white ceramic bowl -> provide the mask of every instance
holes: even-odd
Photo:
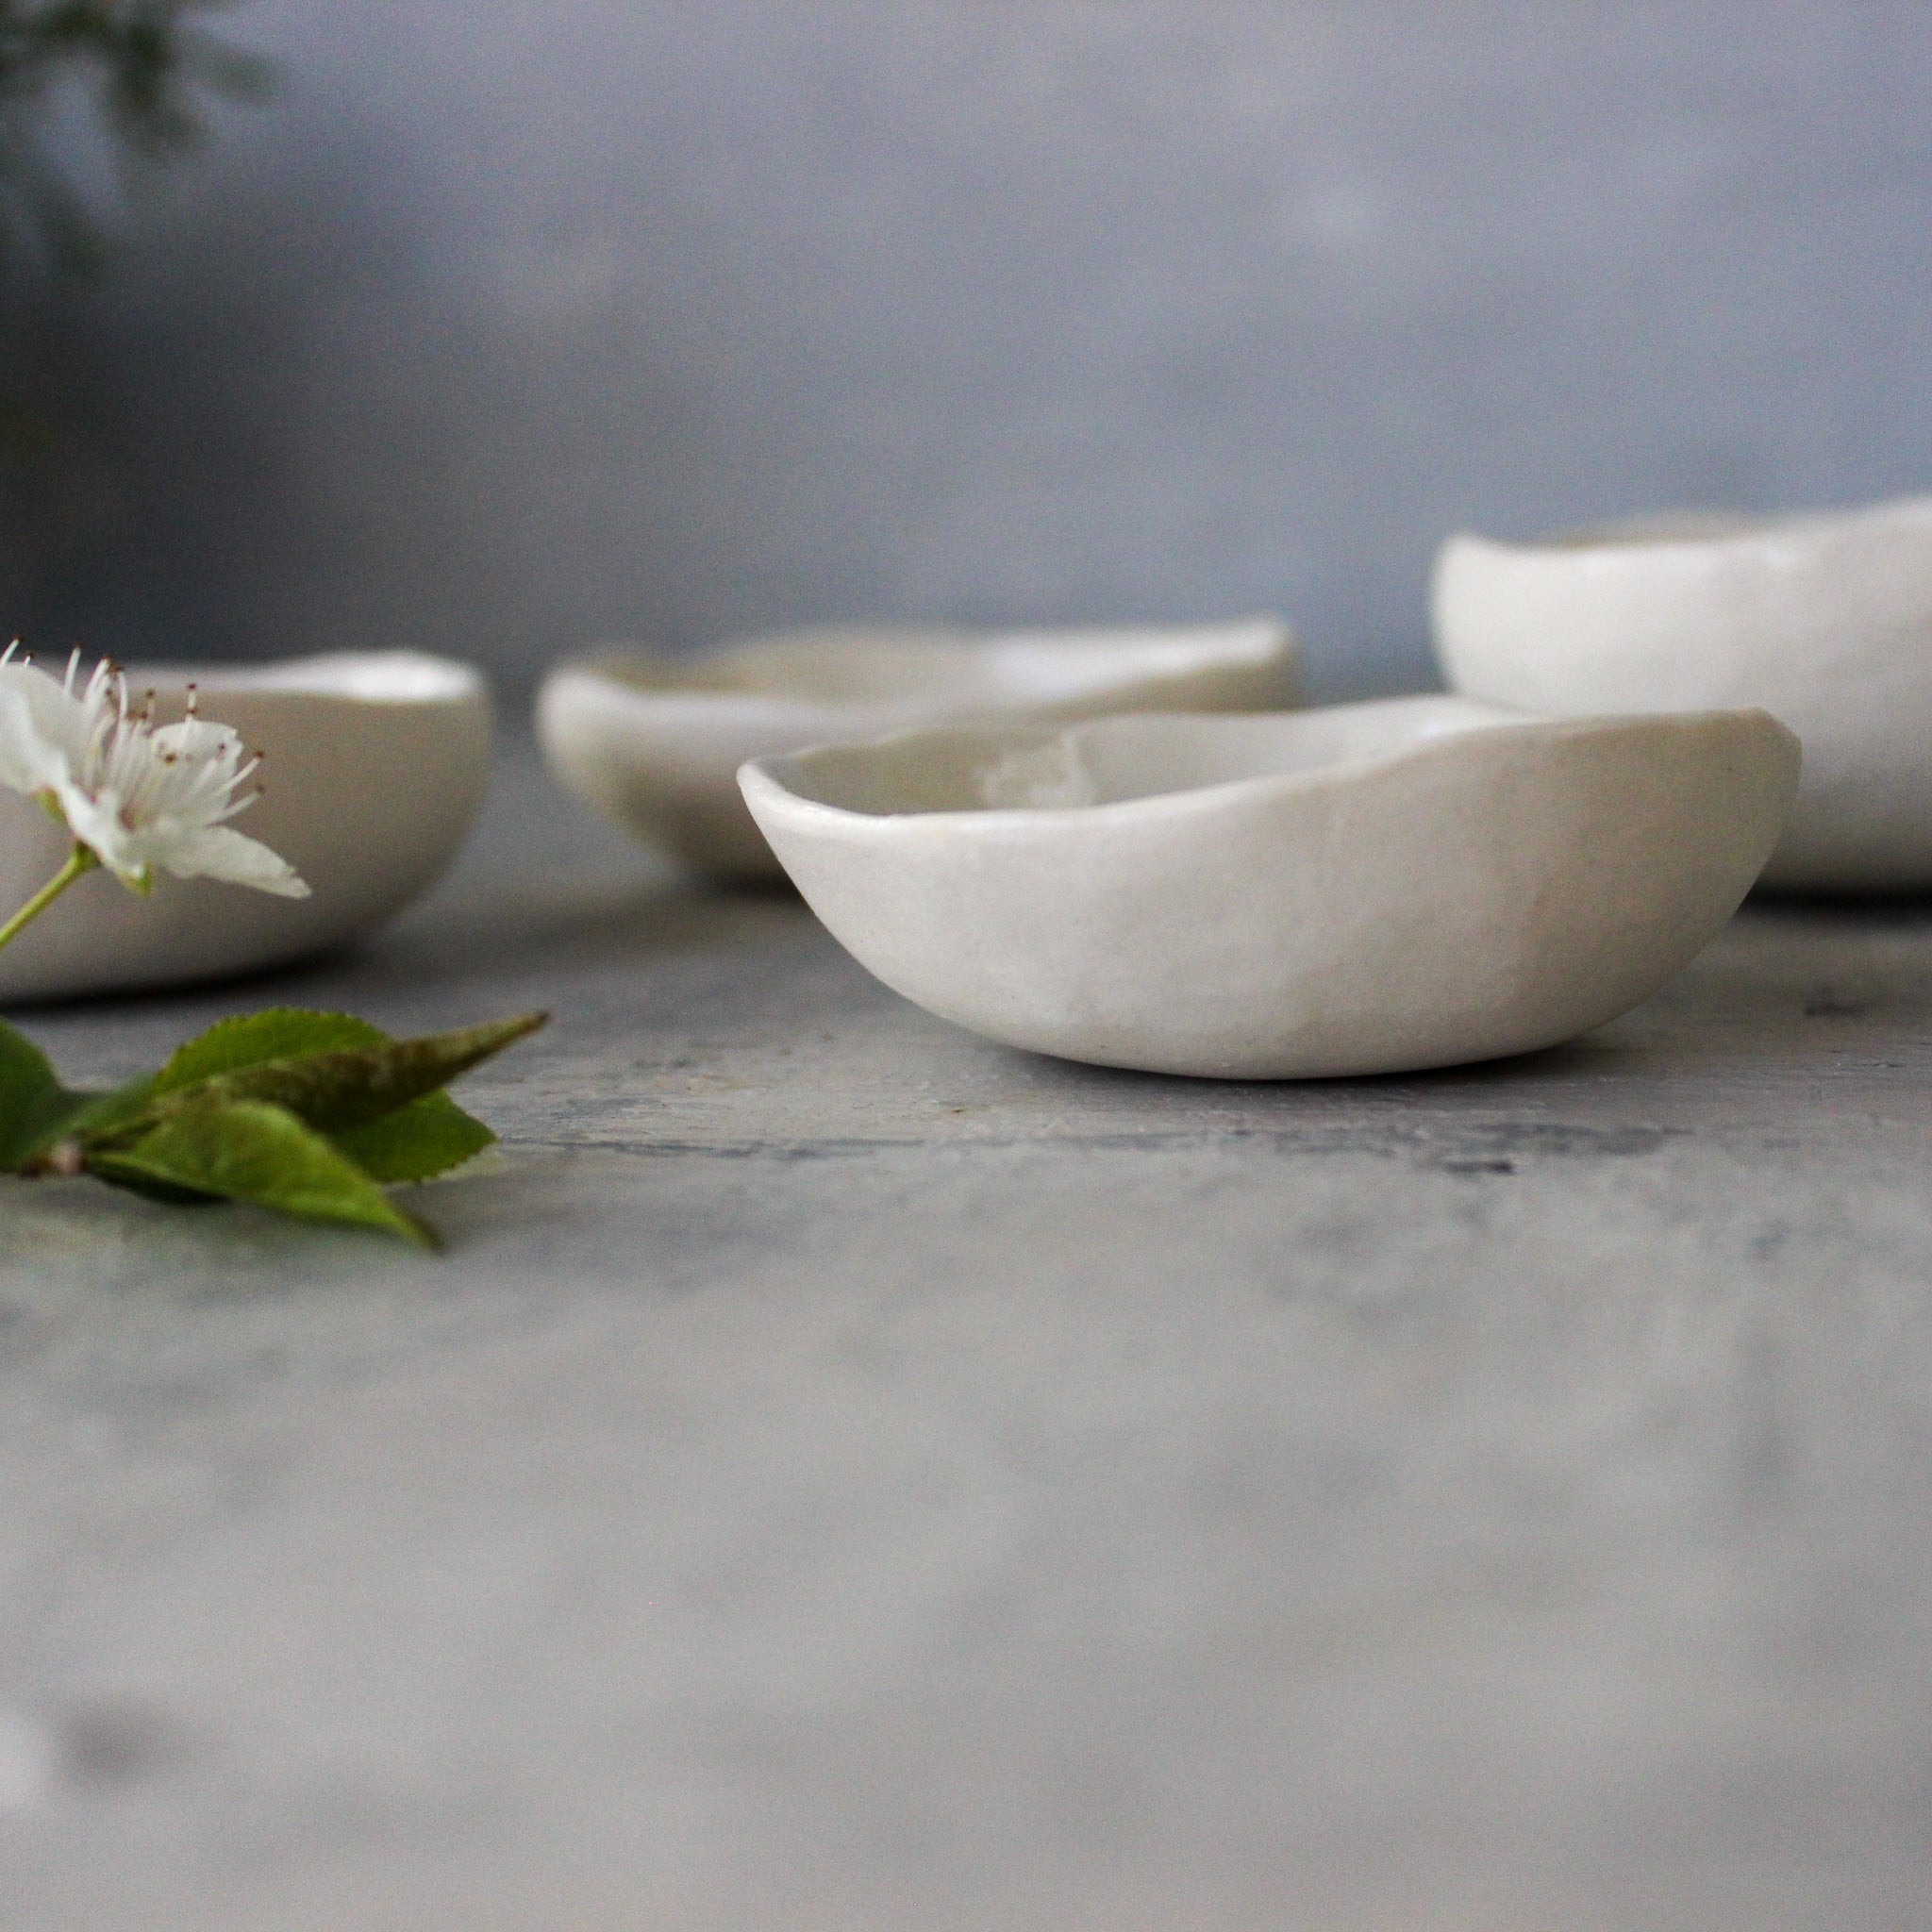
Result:
[[[284,963],[346,941],[396,911],[444,871],[474,822],[487,783],[491,728],[485,682],[468,666],[410,652],[335,654],[255,667],[137,666],[127,673],[131,691],[158,691],[158,717],[179,716],[191,678],[198,685],[202,716],[233,725],[249,747],[263,754],[263,794],[235,824],[288,858],[312,888],[312,897],[293,901],[212,881],[160,878],[151,898],[137,897],[104,872],[84,878],[0,954],[0,999],[20,1000],[169,985]],[[11,912],[60,865],[67,841],[36,804],[0,791],[0,907]]]
[[[1080,1060],[1170,1073],[1247,1078],[1377,1074],[1443,1065],[1544,1047],[1614,1018],[1674,975],[1732,914],[1774,843],[1798,779],[1794,737],[1758,710],[1558,722],[1448,697],[1418,697],[1255,717],[1141,716],[1073,727],[926,733],[756,761],[741,774],[746,802],[788,871],[830,931],[883,982],[931,1011],[1001,1041]]]
[[[1245,710],[1289,707],[1300,703],[1299,652],[1291,630],[1273,619],[1187,627],[1005,633],[981,637],[957,631],[853,628],[807,630],[752,641],[695,658],[618,652],[562,666],[545,681],[537,707],[538,735],[557,776],[604,813],[702,872],[724,877],[776,878],[781,872],[741,800],[736,773],[745,760],[823,742],[849,741],[904,728],[966,722],[1047,722],[1148,709]]]
[[[1503,543],[1464,533],[1442,545],[1432,597],[1438,653],[1451,686],[1475,698],[1556,713],[1664,710],[1749,705],[1766,708],[1800,735],[1805,773],[1788,830],[1765,873],[1766,883],[1805,890],[1885,891],[1932,888],[1932,497],[1837,513],[1766,519],[1700,516],[1653,518],[1541,542]]]

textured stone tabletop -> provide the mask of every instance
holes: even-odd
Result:
[[[554,1027],[464,1087],[504,1135],[501,1158],[421,1197],[453,1244],[445,1259],[232,1209],[170,1215],[85,1185],[0,1183],[0,1924],[5,1932],[602,1932],[602,1928],[1547,1931],[1554,1927],[1922,1928],[1932,1921],[1932,911],[1754,908],[1659,998],[1574,1047],[1428,1077],[1251,1088],[1130,1076],[1018,1056],[931,1021],[870,981],[790,898],[702,896],[653,874],[511,759],[478,846],[441,894],[352,958],[215,992],[19,1015],[74,1074],[119,1075],[225,1010],[277,1003],[351,1006],[399,1030],[548,1006]]]

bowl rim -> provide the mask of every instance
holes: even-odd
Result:
[[[1284,663],[1299,667],[1301,640],[1292,623],[1276,613],[1256,613],[1237,618],[1181,622],[1047,625],[956,626],[911,624],[822,625],[736,637],[687,653],[638,641],[616,641],[558,661],[544,675],[544,691],[576,678],[593,683],[627,703],[653,708],[688,704],[716,709],[754,707],[840,716],[935,705],[978,706],[991,710],[1100,694],[1217,668],[1258,670]],[[852,697],[821,696],[755,682],[730,688],[680,679],[750,658],[787,663],[824,658],[861,660],[875,646],[927,658],[935,667],[958,665],[1004,648],[1090,659],[1096,666],[1122,659],[1115,674],[1055,697],[1008,693],[991,683],[981,689],[886,689]],[[1150,659],[1151,649],[1190,652],[1189,661],[1163,663]]]
[[[1469,528],[1457,529],[1441,541],[1438,557],[1446,557],[1453,549],[1480,550],[1535,561],[1581,559],[1604,556],[1641,556],[1672,551],[1707,552],[1796,540],[1824,541],[1891,524],[1932,525],[1932,492],[1841,506],[1767,511],[1686,507],[1582,523],[1528,538],[1500,537]]]
[[[406,648],[324,652],[253,662],[214,662],[139,658],[123,667],[130,691],[151,689],[175,695],[192,684],[205,696],[236,695],[287,697],[384,708],[467,705],[488,697],[488,679],[479,668],[466,661]]]
[[[1424,693],[1298,710],[1251,713],[1148,712],[1055,724],[911,728],[856,741],[827,743],[747,760],[737,774],[748,806],[772,805],[796,822],[854,830],[866,826],[876,837],[906,836],[927,825],[952,836],[990,836],[1031,826],[1046,830],[1214,809],[1228,805],[1293,797],[1366,780],[1407,764],[1472,751],[1475,744],[1506,737],[1559,744],[1612,736],[1674,737],[1717,729],[1771,727],[1770,742],[1802,753],[1796,734],[1760,707],[1714,708],[1682,711],[1561,715],[1519,710],[1454,693]],[[869,811],[809,797],[786,783],[786,770],[819,757],[862,755],[924,741],[978,740],[1030,749],[1126,723],[1157,729],[1168,720],[1238,728],[1267,719],[1291,727],[1336,712],[1421,704],[1464,706],[1494,716],[1392,746],[1298,770],[1252,775],[1088,804]]]

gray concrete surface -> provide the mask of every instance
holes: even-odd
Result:
[[[0,622],[62,650],[74,635],[124,656],[247,655],[375,641],[453,651],[514,676],[613,632],[697,643],[747,625],[894,616],[987,622],[1208,617],[1280,607],[1306,624],[1324,691],[1412,686],[1425,675],[1422,587],[1432,545],[1462,523],[1517,532],[1687,501],[1771,508],[1926,489],[1932,464],[1932,8],[1905,0],[252,0],[216,24],[283,63],[280,101],[222,115],[217,144],[140,222],[117,276],[0,345],[74,439],[65,489],[30,491],[0,553]],[[31,568],[3,568],[31,531]]]
[[[222,991],[20,1015],[75,1074],[117,1075],[223,1010],[284,1001],[350,1006],[404,1028],[544,1004],[555,1027],[468,1087],[506,1141],[498,1167],[425,1193],[453,1247],[441,1261],[232,1209],[172,1215],[81,1184],[0,1182],[0,1919],[7,1932],[604,1932],[603,1928],[1545,1932],[1555,1927],[1919,1932],[1932,1910],[1932,909],[1754,908],[1646,1008],[1562,1051],[1431,1077],[1270,1088],[1140,1078],[1014,1055],[928,1020],[867,979],[791,900],[680,892],[546,791],[525,759],[510,765],[486,837],[441,896],[352,958]]]

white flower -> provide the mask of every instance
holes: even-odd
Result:
[[[123,675],[105,659],[77,692],[78,652],[70,660],[64,681],[58,681],[8,648],[0,658],[0,784],[41,800],[98,859],[136,892],[151,891],[157,868],[181,878],[203,875],[288,897],[307,897],[310,889],[279,855],[225,824],[253,802],[254,792],[236,793],[256,768],[233,729],[198,719],[192,708],[182,722],[157,728],[150,711],[129,712]]]

